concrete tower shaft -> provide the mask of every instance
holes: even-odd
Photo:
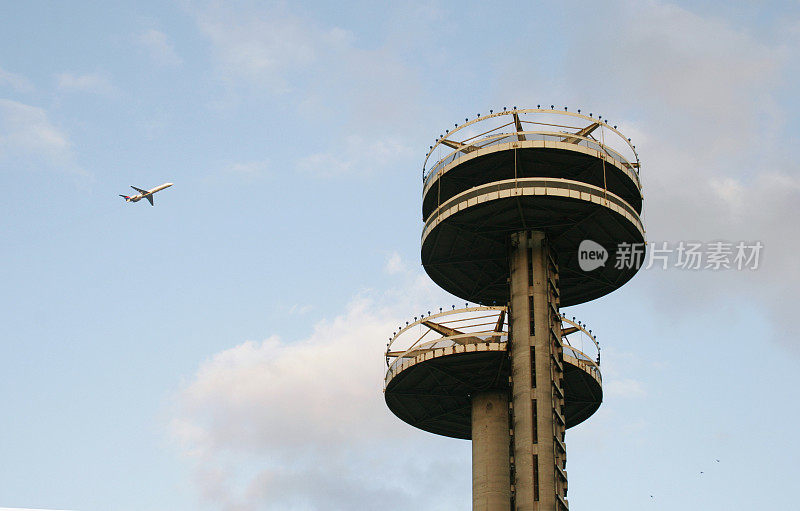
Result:
[[[472,442],[473,510],[508,510],[512,495],[510,455],[509,398],[507,391],[488,391],[475,394],[472,398]]]
[[[518,511],[562,510],[568,508],[566,499],[567,493],[564,402],[564,359],[561,341],[561,319],[558,310],[558,272],[544,233],[527,231],[512,234],[510,261],[510,313],[513,428],[514,500]]]

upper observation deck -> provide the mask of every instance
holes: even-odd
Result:
[[[633,146],[618,130],[601,119],[577,113],[548,109],[515,109],[478,117],[450,130],[432,146],[426,158],[423,170],[423,220],[427,220],[436,207],[459,193],[479,185],[508,179],[532,177],[569,179],[603,188],[623,199],[640,214],[642,198],[638,156]]]
[[[467,439],[471,437],[471,397],[474,393],[493,390],[509,390],[510,365],[507,351],[509,346],[507,312],[506,307],[488,307],[476,306],[440,312],[411,322],[397,331],[390,340],[386,354],[387,371],[384,386],[386,403],[395,415],[414,426],[433,433]],[[602,380],[599,367],[600,362],[599,345],[585,325],[562,316],[561,335],[563,350],[565,407],[562,412],[568,428],[578,424],[593,414],[602,403]]]
[[[487,305],[507,303],[507,246],[509,233],[525,230],[545,231],[557,257],[562,278],[561,305],[574,305],[602,296],[619,287],[632,277],[636,270],[631,268],[614,268],[616,250],[619,243],[640,243],[644,241],[644,227],[641,221],[642,197],[638,156],[634,147],[615,126],[598,116],[553,109],[513,109],[478,117],[443,133],[429,151],[423,171],[423,204],[422,262],[431,278],[446,290],[464,299]],[[581,272],[578,263],[578,245],[585,239],[590,239],[606,248],[611,263],[591,272]]]

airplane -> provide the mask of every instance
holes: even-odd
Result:
[[[119,195],[122,197],[128,202],[137,202],[142,199],[145,198],[150,202],[151,206],[154,205],[153,194],[164,189],[169,187],[173,185],[173,183],[165,183],[149,190],[144,190],[131,185],[131,187],[140,193],[134,196]]]

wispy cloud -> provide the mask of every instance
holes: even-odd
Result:
[[[195,12],[198,25],[202,32],[211,42],[219,72],[224,79],[232,83],[242,80],[267,87],[274,92],[285,92],[291,89],[292,74],[298,72],[317,61],[322,50],[340,44],[346,37],[346,33],[340,29],[327,29],[315,25],[308,20],[280,9],[266,9],[254,11],[239,10],[215,4],[198,7]]]
[[[795,218],[800,197],[800,168],[792,154],[797,139],[785,108],[777,105],[781,87],[793,81],[796,64],[787,50],[787,41],[797,42],[797,34],[777,41],[759,36],[718,16],[704,16],[667,2],[632,2],[622,0],[612,9],[597,10],[597,18],[575,18],[576,37],[566,45],[562,76],[552,78],[535,65],[519,65],[525,57],[513,51],[498,69],[501,85],[500,97],[536,104],[538,94],[555,89],[570,108],[582,107],[630,121],[622,123],[622,132],[631,137],[642,158],[642,176],[645,198],[645,222],[650,240],[761,240],[765,245],[764,265],[755,274],[732,273],[720,280],[708,272],[701,275],[677,274],[647,276],[659,289],[647,295],[661,315],[683,314],[691,308],[739,296],[772,317],[769,328],[775,339],[791,339],[792,290],[800,286],[800,272],[791,255],[800,250],[798,237],[786,235],[785,218]],[[625,26],[612,37],[599,41],[592,33],[595,26]]]
[[[406,271],[406,267],[400,255],[396,252],[392,252],[387,259],[384,267],[386,272],[391,275]]]
[[[81,174],[86,174],[76,164],[70,142],[66,134],[52,123],[44,109],[37,107],[6,99],[0,99],[0,160],[6,163],[5,167],[30,169],[39,168],[53,168]]]
[[[272,336],[261,342],[247,341],[215,355],[201,366],[177,396],[172,433],[196,468],[196,479],[204,499],[216,506],[246,510],[283,509],[307,506],[314,509],[363,509],[380,500],[382,510],[451,504],[453,491],[447,474],[468,464],[468,444],[425,435],[400,421],[387,410],[382,397],[384,339],[410,311],[440,303],[444,295],[423,275],[405,270],[397,277],[406,283],[390,293],[365,293],[354,298],[343,313],[332,319],[317,321],[312,334],[303,339],[283,339]],[[461,488],[458,493],[468,498],[468,488]]]
[[[340,138],[340,142],[334,144],[326,151],[312,154],[299,160],[296,166],[300,171],[318,176],[331,177],[356,174],[370,174],[381,170],[395,163],[396,159],[412,154],[411,148],[407,146],[400,140],[388,137],[380,138],[351,134]]]
[[[413,153],[409,140],[419,122],[420,104],[417,100],[422,93],[421,72],[391,46],[364,47],[352,32],[344,28],[290,12],[284,8],[237,8],[226,5],[200,3],[194,10],[198,26],[210,42],[218,76],[230,89],[232,97],[280,97],[295,105],[297,114],[307,119],[310,127],[316,125],[320,118],[328,119],[329,133],[315,144],[315,151],[295,161],[295,170],[324,177],[360,174],[375,174]]]
[[[66,510],[47,509],[31,508],[12,508],[0,507],[0,511],[68,511]]]
[[[0,86],[7,85],[18,92],[28,92],[33,90],[33,86],[27,78],[19,74],[13,73],[0,68]]]
[[[604,382],[604,392],[610,395],[626,398],[643,397],[646,395],[642,382],[637,380],[628,378],[614,379],[607,378]]]
[[[603,391],[610,396],[629,399],[645,397],[647,393],[644,383],[637,379],[629,377],[633,374],[640,374],[644,369],[644,362],[634,353],[620,351],[612,347],[605,347],[604,352],[604,363],[602,368],[603,378]]]
[[[182,63],[182,60],[176,52],[174,46],[169,40],[166,34],[156,29],[150,29],[138,35],[137,41],[149,54],[153,60],[161,65],[168,66],[178,65]]]
[[[250,161],[248,162],[239,162],[230,164],[225,168],[225,172],[229,174],[236,175],[247,178],[263,177],[269,174],[270,170],[269,162],[265,161]]]
[[[81,75],[67,72],[68,73],[62,73],[57,76],[58,87],[62,90],[72,92],[80,92],[104,95],[112,95],[116,93],[117,89],[108,78],[100,74],[96,73],[85,74]]]
[[[313,309],[313,306],[306,304],[294,304],[288,308],[287,314],[292,315],[305,315]]]

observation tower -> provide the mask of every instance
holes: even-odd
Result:
[[[421,262],[429,276],[446,291],[473,304],[412,318],[391,335],[386,353],[385,401],[392,412],[405,422],[432,433],[472,440],[473,510],[568,510],[565,430],[588,419],[602,404],[600,348],[594,335],[582,322],[561,314],[560,307],[583,303],[610,293],[632,278],[639,266],[615,264],[618,250],[644,242],[639,162],[635,147],[603,116],[549,108],[492,110],[442,132],[430,148],[423,170]],[[580,242],[591,240],[592,255]]]

